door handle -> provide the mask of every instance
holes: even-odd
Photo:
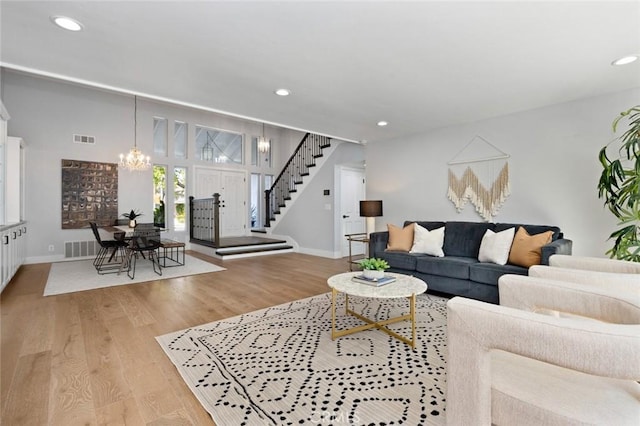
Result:
[[[343,215],[342,217],[343,219],[346,218],[351,217],[348,215]]]

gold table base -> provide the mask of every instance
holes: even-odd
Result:
[[[415,310],[415,304],[416,298],[415,294],[408,297],[410,304],[410,313],[402,316],[390,318],[382,321],[374,321],[350,309],[349,308],[349,295],[345,293],[345,312],[367,323],[362,325],[348,329],[342,330],[336,330],[336,320],[335,307],[336,297],[338,293],[337,289],[332,289],[332,340],[335,340],[336,338],[373,328],[376,328],[405,343],[415,349],[416,337]],[[405,320],[411,321],[412,330],[412,338],[409,339],[386,327],[387,325],[399,322]]]

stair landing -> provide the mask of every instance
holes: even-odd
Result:
[[[202,241],[191,241],[192,247],[195,251],[201,251],[206,254],[225,260],[230,259],[264,255],[284,253],[293,251],[293,247],[284,240],[252,236],[240,236],[236,237],[228,237],[220,238],[220,246],[215,248],[212,242]],[[201,247],[205,250],[200,250],[197,246]]]

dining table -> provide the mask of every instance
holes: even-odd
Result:
[[[105,237],[105,239],[117,239],[115,240],[129,239],[133,236],[136,228],[132,228],[127,225],[107,225],[99,228],[101,232],[101,237]],[[153,229],[162,232],[167,230],[159,227],[156,227]]]
[[[136,228],[132,228],[127,225],[107,225],[99,228],[101,235],[104,239],[111,239],[129,242],[130,248],[135,250],[135,244],[130,242],[133,239]],[[118,275],[122,272],[128,269],[130,258],[132,252],[128,254],[127,258],[123,260]],[[159,227],[151,227],[145,226],[144,229],[146,230],[158,232],[158,236],[163,231],[167,230]],[[109,261],[111,261],[116,252],[114,251]],[[140,254],[145,257],[144,253],[141,250]]]
[[[119,241],[126,240],[130,239],[133,235],[133,228],[129,228],[126,226],[115,226],[110,225],[106,226],[99,226],[98,231],[102,240],[115,240]],[[126,237],[129,233],[128,238]]]

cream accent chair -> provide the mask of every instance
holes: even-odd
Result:
[[[453,425],[640,425],[640,342],[640,307],[607,291],[582,284],[515,275],[504,275],[499,282],[501,306],[458,297],[448,302],[447,425]],[[568,313],[575,317],[567,318],[539,314],[548,310]]]
[[[590,257],[566,255],[558,255],[556,254],[549,257],[549,266],[572,269],[588,270],[592,271],[634,274],[640,274],[640,263],[607,258]]]
[[[623,300],[640,308],[640,274],[630,273],[602,272],[598,272],[590,270],[572,269],[567,268],[541,265],[536,265],[529,268],[528,272],[529,276],[538,278],[563,281],[567,286],[569,282],[577,285],[574,287],[584,286],[594,292],[601,294],[613,294],[617,298]],[[514,306],[510,303],[503,303],[501,294],[501,303],[508,306]],[[591,312],[597,319],[598,317],[598,312]],[[556,314],[563,316],[561,312]],[[516,295],[509,295],[515,297],[519,297]]]

